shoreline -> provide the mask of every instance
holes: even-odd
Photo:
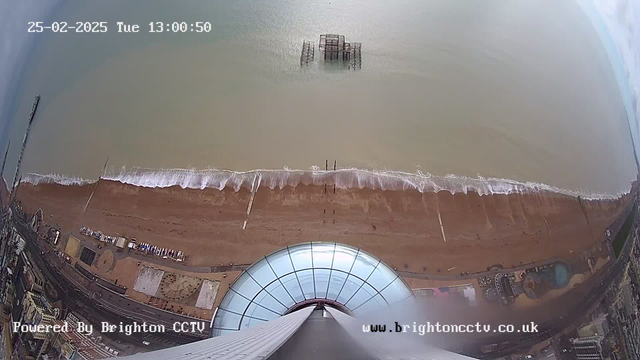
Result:
[[[322,170],[314,166],[311,170],[279,169],[260,169],[244,171],[209,169],[198,170],[192,169],[148,169],[140,168],[113,170],[107,171],[99,180],[107,180],[147,188],[169,188],[177,185],[183,189],[196,189],[203,190],[209,188],[221,190],[230,188],[237,192],[244,188],[250,190],[265,188],[272,190],[301,185],[310,186],[328,186],[343,190],[364,189],[386,191],[415,190],[421,193],[446,191],[452,194],[476,193],[480,195],[494,195],[525,194],[546,192],[577,197],[589,200],[617,199],[631,192],[632,181],[628,189],[612,193],[598,193],[581,190],[564,189],[551,185],[535,182],[526,182],[510,179],[478,176],[474,178],[449,174],[442,177],[420,172],[412,173],[400,171],[349,168],[333,170]],[[45,184],[76,185],[86,185],[95,184],[98,180],[90,180],[74,176],[55,174],[47,174],[27,173],[21,181],[33,185]]]
[[[116,233],[160,246],[185,251],[189,257],[185,266],[213,266],[252,263],[266,254],[292,244],[308,241],[332,241],[353,245],[373,254],[398,270],[428,274],[447,274],[447,269],[455,266],[455,273],[485,271],[488,266],[500,263],[504,268],[554,257],[572,258],[587,253],[606,254],[604,231],[624,209],[630,196],[607,200],[589,200],[547,192],[503,195],[453,194],[447,192],[421,193],[416,190],[388,191],[364,189],[329,189],[324,194],[324,186],[304,185],[273,190],[261,186],[254,194],[248,189],[183,189],[179,186],[163,188],[146,188],[103,179],[99,182],[87,211],[82,213],[93,186],[48,184],[32,185],[23,182],[17,195],[26,211],[33,213],[40,207],[44,210],[45,221],[62,227],[64,243],[68,234],[77,232],[82,225],[111,234]],[[246,215],[251,201],[250,214]]]

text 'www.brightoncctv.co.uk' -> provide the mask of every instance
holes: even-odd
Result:
[[[532,322],[521,326],[517,326],[510,324],[501,324],[497,326],[493,326],[489,324],[481,324],[478,322],[474,324],[443,324],[439,322],[432,323],[428,322],[424,323],[402,324],[396,322],[388,327],[387,324],[379,324],[363,325],[361,330],[365,333],[383,333],[387,332],[398,333],[405,333],[409,332],[424,335],[428,333],[534,333],[538,332],[538,325]]]

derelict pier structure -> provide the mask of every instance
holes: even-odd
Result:
[[[355,70],[361,69],[361,43],[357,42],[345,42],[345,35],[333,34],[322,34],[320,36],[318,48],[324,61],[338,61],[347,62],[350,69]],[[300,62],[302,66],[308,65],[314,61],[315,56],[314,51],[315,49],[313,43],[305,40],[303,42]]]

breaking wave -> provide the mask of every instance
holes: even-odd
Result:
[[[46,184],[50,184],[54,183],[62,185],[85,185],[95,183],[95,181],[87,180],[79,177],[69,176],[57,174],[48,174],[44,175],[35,173],[30,173],[22,176],[21,182],[29,183],[33,185]]]
[[[532,193],[544,191],[582,197],[586,199],[618,199],[622,194],[595,194],[583,191],[568,190],[544,184],[532,182],[522,182],[508,179],[458,176],[454,175],[438,176],[420,172],[414,173],[395,171],[368,170],[352,168],[327,171],[315,167],[310,170],[292,170],[287,168],[280,170],[267,170],[261,169],[242,172],[212,169],[203,170],[187,169],[145,169],[141,168],[113,170],[106,173],[102,178],[131,185],[152,188],[164,188],[173,186],[194,189],[214,188],[220,190],[228,188],[238,191],[242,188],[253,189],[260,187],[267,187],[271,189],[282,189],[288,186],[307,185],[321,186],[325,184],[343,189],[400,190],[416,190],[420,192],[432,192],[447,191],[451,193],[462,193],[475,192],[481,195],[521,193]]]
[[[447,191],[453,194],[474,192],[480,195],[550,192],[589,199],[616,199],[625,194],[601,194],[578,190],[570,190],[535,182],[522,182],[515,180],[498,178],[470,177],[453,175],[437,176],[422,172],[410,173],[398,171],[378,170],[369,170],[353,168],[327,171],[314,167],[310,170],[294,170],[290,169],[274,170],[261,169],[241,172],[237,171],[210,169],[203,170],[189,169],[147,169],[141,168],[113,170],[107,172],[101,179],[119,182],[125,184],[149,188],[164,188],[179,186],[184,189],[197,189],[214,188],[220,190],[227,188],[238,192],[242,188],[250,190],[265,186],[271,189],[282,189],[288,186],[306,185],[331,186],[335,184],[338,189],[364,189],[388,191],[397,190],[416,190],[420,192],[432,192]],[[54,174],[46,175],[31,173],[23,176],[22,181],[34,185],[53,183],[64,185],[87,185],[96,181],[77,177]]]
[[[474,192],[480,195],[550,192],[592,200],[609,199],[616,199],[627,193],[609,194],[594,193],[581,190],[570,190],[535,182],[521,182],[516,180],[479,176],[475,178],[455,175],[437,176],[420,172],[412,173],[384,170],[371,170],[352,168],[327,171],[315,167],[309,170],[294,170],[290,169],[274,170],[261,169],[241,172],[237,171],[210,169],[203,170],[189,169],[146,169],[142,168],[111,170],[100,178],[125,184],[149,188],[164,188],[179,186],[184,189],[197,189],[214,188],[220,190],[227,188],[236,191],[244,188],[249,190],[265,187],[272,189],[282,189],[289,186],[294,187],[298,185],[335,186],[339,189],[364,189],[388,191],[399,190],[416,190],[420,192],[432,192],[447,191],[453,194]],[[86,185],[95,183],[95,180],[57,174],[41,174],[31,173],[24,176],[21,181],[35,185],[53,183],[64,185]]]
[[[261,169],[241,172],[237,171],[210,169],[203,170],[189,169],[147,169],[141,168],[113,170],[108,171],[101,179],[119,182],[125,184],[149,188],[164,188],[179,186],[184,189],[197,189],[214,188],[220,190],[227,188],[236,191],[244,188],[249,190],[265,187],[273,190],[300,185],[335,186],[339,189],[364,189],[388,191],[397,190],[416,190],[420,192],[432,192],[447,191],[453,194],[474,192],[480,195],[550,192],[592,200],[607,199],[617,199],[626,193],[603,194],[577,190],[570,190],[535,182],[522,182],[515,180],[498,178],[470,177],[453,175],[437,176],[422,172],[410,173],[398,171],[378,170],[369,170],[353,168],[326,171],[315,167],[310,170],[294,170],[290,169],[274,170]],[[31,173],[23,176],[22,181],[34,185],[53,183],[64,185],[87,185],[96,181],[77,177],[54,174],[46,175]]]

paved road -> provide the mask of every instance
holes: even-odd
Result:
[[[495,269],[482,272],[471,273],[463,275],[453,273],[435,274],[429,274],[399,270],[395,270],[401,277],[434,280],[452,281],[468,279],[472,280],[482,276],[492,276],[501,273],[505,273],[528,269],[533,267],[542,266],[558,262],[566,262],[564,258],[557,257],[516,266],[511,268]],[[252,265],[250,264],[239,264],[208,267],[194,267],[185,265],[182,263],[173,262],[150,255],[135,251],[117,253],[115,246],[112,250],[107,244],[107,249],[114,251],[114,258],[119,259],[130,257],[139,260],[159,265],[195,273],[209,273],[239,271],[244,271]],[[84,246],[88,247],[98,253],[99,251],[95,242],[82,239]]]
[[[499,273],[506,273],[523,270],[546,265],[558,262],[567,262],[562,258],[557,257],[521,265],[515,267],[499,269],[493,269],[488,271],[465,274],[466,275],[456,275],[452,274],[446,275],[428,274],[405,271],[395,270],[401,277],[435,280],[453,281],[454,280],[475,279],[484,276],[493,276]]]
[[[471,273],[463,275],[453,273],[441,274],[429,274],[398,270],[394,270],[401,276],[407,278],[413,278],[435,280],[451,281],[468,279],[473,280],[479,277],[486,276],[492,276],[501,273],[506,273],[528,269],[534,267],[543,266],[558,262],[566,262],[566,260],[560,257],[557,257],[525,264],[510,268],[497,269],[481,272]],[[226,266],[202,267],[191,267],[157,258],[150,255],[145,255],[135,252],[120,254],[118,258],[131,257],[143,261],[182,270],[198,273],[204,273],[238,271],[244,271],[252,265],[250,264],[237,264]],[[98,251],[97,247],[94,243],[93,245],[88,245],[93,251]]]

